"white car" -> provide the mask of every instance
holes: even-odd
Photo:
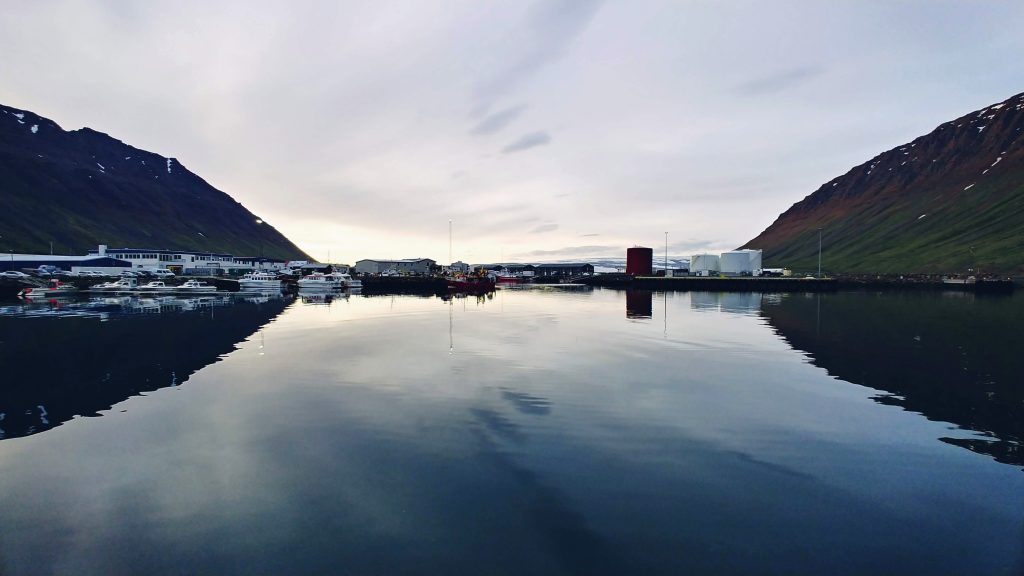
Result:
[[[20,279],[25,278],[29,278],[29,275],[19,271],[15,271],[11,270],[12,271],[7,271],[0,273],[4,277]]]
[[[158,278],[174,278],[176,275],[171,270],[167,269],[159,269],[152,271],[153,275]]]

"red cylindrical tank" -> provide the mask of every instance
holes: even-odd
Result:
[[[636,276],[651,276],[653,265],[653,249],[645,247],[633,247],[627,249],[626,268],[626,273]]]

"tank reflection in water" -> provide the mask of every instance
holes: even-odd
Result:
[[[119,304],[82,303],[90,315],[26,313],[0,317],[0,349],[6,372],[0,458],[0,570],[5,574],[217,573],[358,574],[1015,574],[1024,569],[1024,479],[1019,458],[1022,360],[1015,347],[1024,300],[909,294],[717,294],[677,292],[640,295],[601,289],[529,288],[499,291],[491,297],[350,297],[325,304],[277,299],[163,313],[116,313]]]

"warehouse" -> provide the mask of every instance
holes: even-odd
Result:
[[[381,274],[387,272],[396,272],[400,274],[427,275],[431,273],[436,265],[434,260],[426,258],[419,258],[415,259],[388,260],[370,259],[365,259],[356,262],[355,267],[356,274]]]

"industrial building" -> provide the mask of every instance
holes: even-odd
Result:
[[[396,272],[402,274],[409,274],[426,275],[431,273],[436,265],[434,260],[426,258],[419,258],[415,259],[388,260],[372,259],[366,259],[355,262],[355,272],[358,274],[379,274],[390,271]]]
[[[279,270],[285,268],[285,261],[259,257],[242,257],[236,258],[230,254],[197,251],[130,248],[109,248],[105,245],[99,245],[97,249],[88,251],[90,257],[109,257],[129,262],[132,269],[147,269],[168,268],[177,274],[196,275],[216,275],[226,272],[243,272],[255,270]]]
[[[591,275],[595,272],[593,265],[588,263],[552,263],[548,264],[534,264],[535,276],[570,276]]]
[[[696,254],[691,257],[690,264],[690,273],[699,276],[708,276],[717,275],[720,270],[720,257],[716,254]]]
[[[720,266],[719,270],[721,274],[728,276],[754,275],[760,271],[762,260],[762,250],[751,250],[736,250],[722,253],[720,259]]]
[[[103,256],[78,256],[56,255],[18,254],[10,253],[0,257],[0,272],[11,270],[15,271],[36,270],[43,266],[53,267],[63,270],[77,273],[85,270],[101,272],[107,274],[117,275],[131,268],[131,263],[124,260]]]

